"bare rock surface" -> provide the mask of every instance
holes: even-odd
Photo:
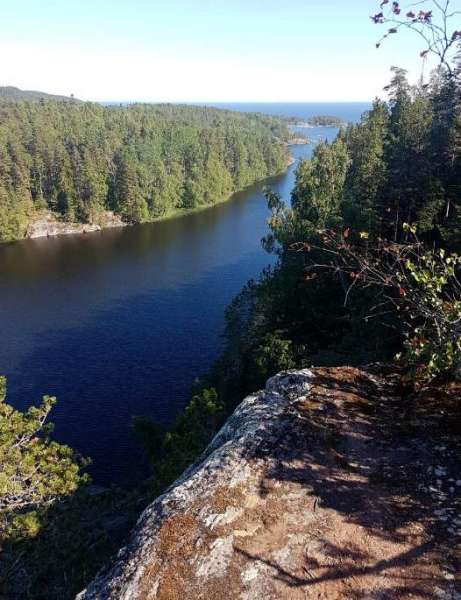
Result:
[[[55,236],[88,233],[99,231],[104,228],[117,227],[121,227],[125,225],[120,218],[111,211],[107,211],[101,215],[99,223],[73,223],[58,220],[52,213],[45,213],[31,222],[27,230],[26,237],[31,239]]]
[[[289,140],[289,141],[287,145],[289,146],[298,145],[309,145],[310,143],[309,139],[305,137],[294,137]]]
[[[245,398],[197,462],[141,515],[128,546],[120,551],[113,564],[78,596],[79,600],[123,600],[230,599],[253,600],[321,598],[381,599],[422,598],[460,599],[461,481],[458,444],[461,385],[402,399],[395,375],[378,369],[322,368],[281,373],[268,381],[265,390]]]

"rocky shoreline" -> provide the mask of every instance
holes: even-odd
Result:
[[[97,223],[88,223],[68,222],[60,220],[57,216],[50,211],[46,211],[39,214],[31,220],[25,232],[24,239],[33,239],[53,237],[67,235],[94,233],[106,229],[113,228],[125,227],[130,224],[125,222],[117,215],[112,211],[105,211],[99,218]],[[305,137],[296,137],[287,142],[283,142],[287,148],[294,145],[306,145],[311,142]],[[286,169],[296,162],[295,158],[290,154],[287,156]],[[176,213],[165,217],[170,218],[176,216],[180,216],[185,213]],[[229,200],[233,194],[224,200]]]
[[[308,138],[304,137],[294,137],[287,142],[287,146],[300,145],[306,145],[310,144],[310,140]]]
[[[102,216],[99,223],[80,223],[59,221],[56,216],[49,212],[41,215],[31,222],[27,229],[25,239],[33,239],[66,235],[92,233],[106,228],[123,227],[127,225],[119,216],[110,211],[106,211]]]
[[[300,137],[294,137],[287,141],[289,142],[284,142],[286,148],[288,148],[291,146],[306,146],[310,144],[310,140],[308,138],[299,136]]]

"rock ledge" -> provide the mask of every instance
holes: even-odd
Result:
[[[396,411],[401,411],[394,375],[381,375],[372,369],[327,368],[283,372],[269,380],[265,390],[251,395],[242,402],[200,458],[171,487],[142,513],[128,545],[120,551],[113,564],[78,595],[78,600],[170,600],[184,598],[211,600],[223,598],[249,600],[320,598],[458,598],[456,565],[459,557],[441,533],[429,501],[433,474],[425,467],[440,460],[431,439],[424,442],[416,435],[396,444],[383,434],[383,423],[395,424]],[[446,495],[443,514],[460,514],[461,487]],[[414,473],[404,471],[417,465],[422,489],[416,495]],[[448,481],[458,463],[447,461],[442,470]],[[446,439],[443,456],[448,457]]]

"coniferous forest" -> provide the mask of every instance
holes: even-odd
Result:
[[[62,221],[103,224],[106,211],[112,211],[127,223],[147,222],[179,211],[210,205],[223,199],[257,180],[282,171],[287,163],[286,149],[282,142],[289,138],[288,128],[282,120],[268,116],[244,114],[210,108],[166,105],[141,105],[106,107],[89,103],[41,100],[34,102],[0,102],[0,241],[24,238],[30,223],[49,210]]]
[[[221,368],[233,393],[246,393],[261,386],[270,375],[285,368],[323,364],[363,364],[375,360],[391,360],[405,342],[418,345],[423,342],[412,335],[424,317],[415,310],[415,319],[403,327],[400,318],[405,310],[385,303],[384,284],[366,280],[364,258],[374,259],[377,270],[386,271],[380,259],[393,251],[418,247],[420,252],[460,253],[461,241],[461,87],[459,78],[442,71],[434,75],[429,85],[411,87],[403,70],[394,67],[388,89],[389,101],[377,100],[359,123],[342,130],[334,143],[317,145],[312,159],[299,163],[290,206],[268,190],[268,200],[272,210],[270,233],[263,241],[265,248],[278,256],[277,266],[262,275],[258,282],[250,282],[228,309],[227,349]],[[437,270],[435,265],[425,264],[426,273],[415,273],[412,277],[433,285]],[[459,329],[448,353],[453,352],[452,368],[461,354]],[[426,362],[432,361],[422,350],[413,360],[424,370]],[[353,250],[356,254],[355,265],[343,261],[345,252],[350,256]],[[365,275],[351,286],[351,277],[361,272]],[[422,268],[424,261],[420,255],[415,262]]]

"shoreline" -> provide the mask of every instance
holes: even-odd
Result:
[[[307,138],[301,137],[294,137],[288,142],[287,143],[287,147],[301,145],[307,145],[311,144],[311,140]]]
[[[30,229],[35,227],[40,223],[40,219],[29,224],[26,235],[22,238],[0,242],[1,245],[8,244],[30,240],[47,239],[75,235],[87,235],[101,232],[111,229],[130,227],[136,224],[123,222],[119,216],[111,214],[109,220],[109,224],[71,223],[60,221],[50,212],[41,217],[42,222],[46,221],[51,225],[51,230],[38,234],[33,232],[29,234]],[[180,209],[141,223],[139,223],[144,225],[187,216],[194,213],[200,212],[230,201],[234,195],[242,192],[254,185],[286,173],[290,166],[294,164],[296,160],[290,153],[286,165],[285,169],[257,180],[240,189],[233,191],[229,196],[221,198],[211,204],[207,204],[188,209]]]
[[[101,214],[101,219],[99,223],[88,223],[70,222],[62,221],[54,214],[48,210],[37,214],[35,219],[30,222],[27,228],[26,233],[23,239],[36,239],[54,237],[69,235],[93,233],[105,229],[124,227],[127,225],[119,216],[110,211],[106,211]]]

